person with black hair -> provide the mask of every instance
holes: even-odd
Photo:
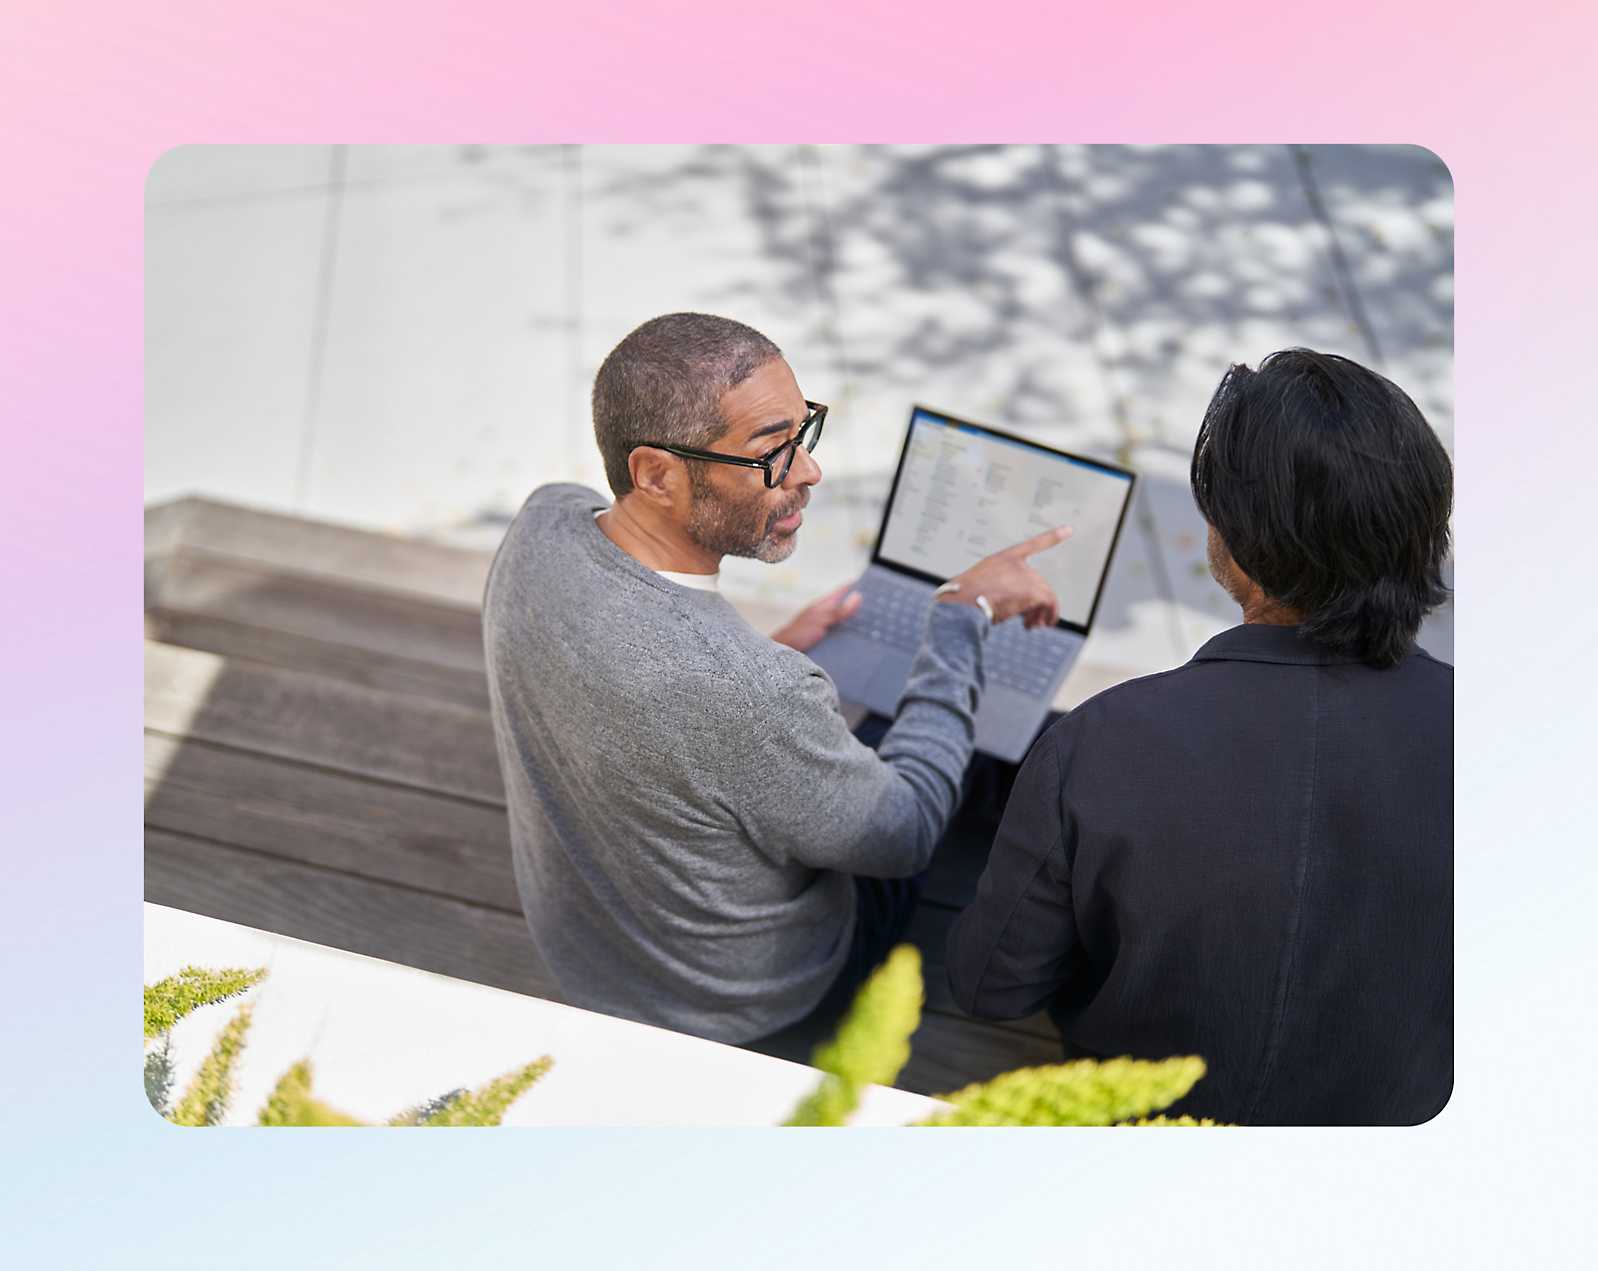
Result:
[[[1244,623],[1208,641],[1184,667],[1110,688],[1066,716],[1037,742],[1018,776],[974,903],[955,923],[948,941],[948,975],[957,1004],[978,1018],[1017,1019],[1047,1007],[1070,1057],[1202,1055],[1208,1074],[1168,1112],[1238,1124],[1416,1124],[1437,1115],[1452,1093],[1452,669],[1415,645],[1421,619],[1449,595],[1442,579],[1452,500],[1452,464],[1421,412],[1393,382],[1345,358],[1294,348],[1227,371],[1204,416],[1190,469],[1194,500],[1208,523],[1211,572],[1242,608]]]

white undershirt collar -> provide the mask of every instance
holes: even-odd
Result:
[[[719,571],[711,574],[690,574],[656,570],[657,575],[682,586],[712,592],[719,592]]]

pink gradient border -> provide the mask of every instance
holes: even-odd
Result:
[[[613,1244],[616,1187],[654,1230],[654,1264],[734,1265],[755,1247],[780,1266],[814,1262],[844,1240],[863,1250],[1029,1256],[1055,1239],[1093,1260],[1144,1261],[1120,1236],[1159,1199],[1157,1228],[1247,1261],[1298,1245],[1312,1263],[1388,1253],[1558,1254],[1575,1200],[1565,1108],[1535,1123],[1514,1116],[1505,1065],[1534,1056],[1591,1055],[1594,870],[1586,850],[1595,694],[1585,667],[1587,603],[1569,565],[1591,559],[1592,396],[1582,373],[1594,344],[1591,129],[1596,11],[1587,3],[1532,3],[1505,11],[1363,1],[1328,10],[1260,3],[814,3],[799,11],[729,4],[360,3],[61,0],[20,6],[0,47],[7,191],[0,214],[0,383],[4,384],[6,762],[5,1014],[27,1030],[0,1061],[15,1106],[4,1205],[23,1241],[110,1261],[179,1188],[205,1198],[189,1238],[218,1243],[250,1223],[263,1265],[279,1264],[296,1240],[256,1223],[260,1210],[293,1196],[301,1231],[326,1251],[384,1252],[387,1265],[425,1265],[446,1247],[549,1253],[560,1264]],[[504,1137],[466,1153],[448,1135],[396,1151],[360,1134],[306,1154],[298,1139],[186,1139],[143,1113],[129,1087],[140,931],[139,694],[142,178],[157,155],[180,142],[359,141],[963,140],[1415,142],[1450,164],[1458,197],[1459,893],[1459,1083],[1453,1105],[1427,1129],[1383,1139],[1307,1133],[1126,1141],[1102,1136],[778,1138],[719,1134]],[[937,1214],[997,1222],[980,1246]]]

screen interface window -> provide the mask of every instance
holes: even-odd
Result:
[[[1061,620],[1086,626],[1131,484],[1130,477],[1000,438],[964,425],[943,423],[917,413],[879,554],[888,561],[942,578],[952,577],[988,555],[1061,524],[1075,527],[1072,538],[1029,559],[1059,595]]]

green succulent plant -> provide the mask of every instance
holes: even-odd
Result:
[[[265,981],[266,968],[209,970],[190,966],[144,989],[144,1036],[147,1049],[144,1068],[145,1094],[165,1119],[184,1126],[219,1126],[235,1091],[233,1075],[252,1021],[252,1006],[245,1003],[219,1033],[211,1049],[175,1106],[170,1103],[173,1075],[171,1028],[197,1008],[231,998]],[[554,1060],[547,1055],[471,1090],[458,1089],[394,1116],[386,1124],[409,1127],[497,1127],[514,1101],[552,1068]],[[341,1127],[366,1125],[314,1097],[312,1064],[308,1058],[297,1062],[281,1077],[258,1116],[257,1125],[265,1127]]]
[[[1200,1056],[1151,1061],[1121,1058],[1102,1061],[1086,1060],[1016,1070],[940,1097],[954,1106],[918,1124],[926,1126],[1053,1126],[1080,1125],[1194,1126],[1215,1124],[1190,1118],[1149,1117],[1184,1096],[1206,1071]],[[859,991],[835,1038],[816,1049],[811,1062],[825,1074],[816,1089],[799,1104],[785,1126],[842,1126],[857,1108],[861,1090],[868,1083],[891,1085],[908,1060],[924,997],[920,953],[908,944],[898,946]]]

